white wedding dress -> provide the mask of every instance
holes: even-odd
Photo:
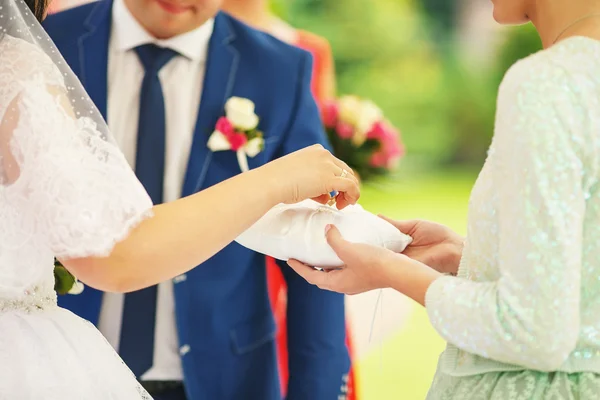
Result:
[[[122,400],[151,399],[94,325],[57,306],[54,288],[53,259],[108,255],[115,244],[126,236],[131,228],[151,213],[151,201],[116,146],[106,136],[97,122],[97,110],[84,106],[74,97],[72,87],[79,82],[68,81],[59,61],[51,58],[33,42],[0,32],[0,332],[0,400]],[[20,0],[9,0],[21,5]]]

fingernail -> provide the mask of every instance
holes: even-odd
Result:
[[[327,235],[327,233],[331,230],[332,226],[333,225],[329,224],[325,226],[325,235]]]

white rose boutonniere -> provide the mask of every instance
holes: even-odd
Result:
[[[263,133],[257,129],[259,121],[259,117],[254,112],[255,107],[253,102],[248,99],[237,97],[232,97],[225,103],[225,116],[218,119],[214,132],[210,137],[207,145],[212,152],[231,150],[236,152],[239,165],[243,173],[249,170],[247,157],[254,157],[264,149],[264,144]]]
[[[253,102],[247,99],[236,97],[232,97],[226,102],[225,107],[226,117],[234,127],[242,131],[250,131],[255,129],[258,125],[259,119],[254,110],[255,107]]]

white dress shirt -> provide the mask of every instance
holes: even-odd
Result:
[[[135,166],[140,93],[144,70],[133,48],[150,42],[176,51],[181,55],[172,59],[159,73],[165,100],[166,134],[166,149],[164,189],[164,202],[174,201],[181,196],[183,182],[192,143],[202,89],[209,40],[213,30],[214,20],[210,20],[197,29],[167,40],[158,40],[145,31],[129,11],[122,0],[114,0],[112,12],[113,21],[109,48],[108,71],[108,124],[130,165]],[[158,293],[153,367],[142,376],[142,380],[183,380],[183,374],[175,318],[173,283],[169,281],[158,285]],[[105,293],[103,300],[99,322],[99,329],[115,349],[119,348],[124,298],[123,294]]]

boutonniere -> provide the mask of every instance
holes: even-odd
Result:
[[[257,129],[259,118],[254,112],[255,106],[251,100],[238,97],[232,97],[225,103],[225,116],[218,119],[214,132],[210,136],[207,146],[212,152],[231,150],[236,152],[239,165],[242,172],[246,172],[249,170],[247,157],[254,157],[264,149],[264,144],[263,133]]]
[[[76,295],[82,293],[84,289],[84,285],[78,281],[76,277],[69,272],[56,258],[54,261],[54,270],[55,284],[54,288],[58,295],[64,295],[69,294]]]

